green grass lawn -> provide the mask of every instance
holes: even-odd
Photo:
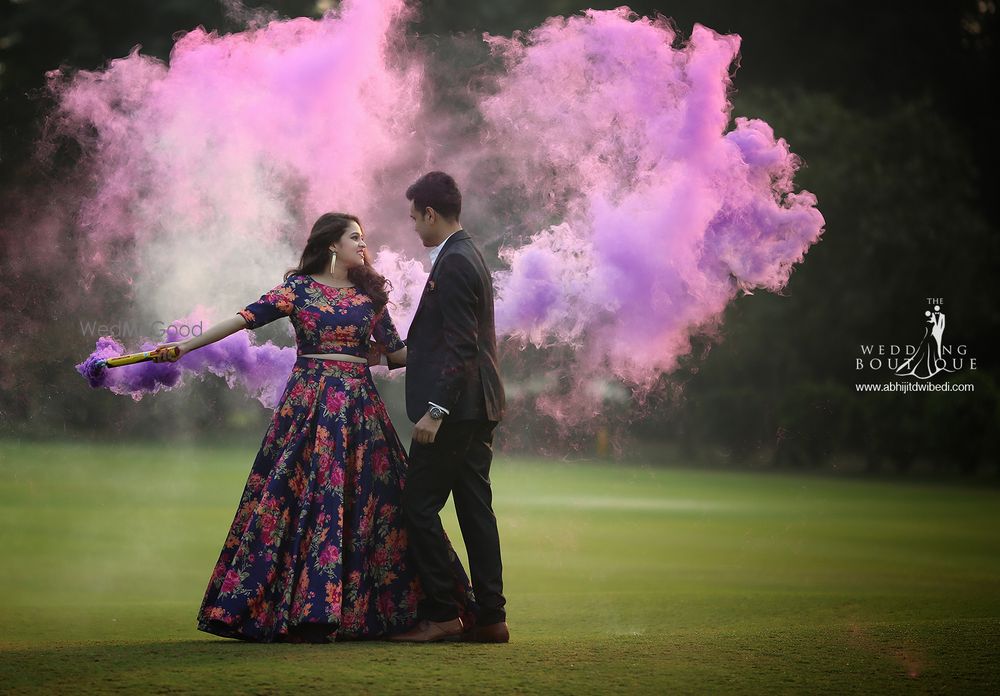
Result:
[[[247,644],[197,632],[194,619],[255,453],[254,448],[15,444],[0,442],[0,690],[47,693],[93,691],[271,693],[305,689],[347,694],[413,691],[429,693],[737,692],[742,693],[980,693],[1000,690],[1000,494],[997,490],[803,477],[500,458],[493,463],[495,506],[500,523],[512,642],[508,645],[343,643],[329,645]],[[446,524],[458,547],[459,531],[449,508]]]

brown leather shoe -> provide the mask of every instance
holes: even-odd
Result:
[[[390,640],[400,642],[434,642],[460,640],[463,629],[462,619],[457,618],[444,622],[435,622],[427,620],[421,620],[415,628],[405,633],[390,636]]]
[[[477,626],[462,634],[462,640],[466,642],[495,643],[509,643],[509,630],[506,622],[500,622],[498,623],[482,626]]]

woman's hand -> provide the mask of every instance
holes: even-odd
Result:
[[[152,360],[159,363],[166,362],[175,362],[188,352],[190,352],[190,348],[187,347],[185,341],[176,341],[158,345],[154,350],[159,353],[153,356]],[[176,350],[169,350],[172,348]]]
[[[189,352],[211,344],[248,327],[247,320],[239,314],[236,314],[214,325],[199,335],[190,337],[183,341],[178,341],[160,344],[153,350],[162,351],[159,356],[152,358],[156,362],[175,362]],[[169,348],[176,348],[176,350],[168,352]]]
[[[383,353],[378,349],[377,344],[371,343],[372,346],[367,354],[367,362],[368,366],[376,366],[381,364]]]
[[[387,355],[387,359],[390,369],[394,367],[402,367],[406,365],[407,361],[407,347],[404,347],[394,352]]]

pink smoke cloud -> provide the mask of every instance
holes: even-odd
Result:
[[[275,258],[293,264],[310,223],[326,210],[347,210],[371,218],[385,205],[377,180],[383,170],[404,155],[418,110],[422,71],[420,64],[390,54],[407,12],[403,0],[352,1],[319,20],[304,18],[271,22],[248,31],[220,36],[197,28],[176,40],[168,65],[135,49],[129,56],[113,61],[103,71],[51,72],[50,85],[59,105],[52,118],[52,130],[83,143],[85,172],[95,183],[79,214],[79,229],[87,238],[81,265],[97,274],[135,274],[140,284],[136,292],[162,316],[186,314],[193,302],[190,294],[168,298],[158,291],[168,280],[175,288],[226,299],[235,304],[274,284]],[[112,243],[128,239],[131,249],[114,254]],[[229,277],[219,274],[220,262],[231,265]]]
[[[690,351],[691,335],[717,327],[724,309],[740,292],[779,291],[825,225],[813,194],[793,190],[799,160],[766,123],[757,119],[731,119],[730,76],[741,42],[697,24],[685,43],[665,20],[638,17],[625,8],[550,20],[530,32],[484,39],[504,65],[494,81],[471,96],[479,117],[449,112],[446,104],[420,98],[428,80],[421,55],[404,51],[406,10],[402,0],[350,1],[320,19],[276,20],[224,37],[195,30],[178,39],[168,65],[135,51],[102,71],[52,75],[52,87],[59,103],[53,125],[83,143],[93,186],[79,217],[88,270],[134,275],[138,303],[158,316],[182,316],[211,296],[215,315],[228,315],[256,298],[296,261],[311,220],[328,209],[361,214],[379,268],[393,281],[394,320],[405,334],[427,273],[406,218],[405,186],[429,168],[455,172],[467,201],[484,202],[508,189],[534,192],[506,232],[490,219],[463,219],[481,243],[501,239],[496,277],[498,333],[515,341],[572,349],[560,368],[575,376],[574,399],[540,397],[551,413],[567,414],[587,398],[594,375],[624,382],[641,394]],[[246,356],[229,361],[252,371],[264,368]],[[474,175],[486,161],[496,175],[488,181]],[[510,233],[521,221],[532,232],[521,240]],[[246,355],[263,349],[246,344]]]
[[[592,376],[597,371],[646,388],[690,350],[690,334],[717,324],[724,308],[741,290],[783,288],[792,269],[821,234],[824,222],[811,193],[792,193],[792,177],[800,162],[764,121],[739,118],[730,131],[729,70],[739,52],[739,36],[723,36],[697,24],[688,43],[677,46],[675,32],[666,21],[635,17],[625,8],[607,12],[587,11],[583,16],[551,19],[533,31],[513,38],[485,37],[507,66],[496,93],[482,100],[482,109],[497,146],[501,144],[522,179],[550,194],[553,207],[566,210],[563,223],[537,232],[528,243],[502,250],[510,269],[499,274],[498,331],[540,345],[567,343],[578,346],[576,374]]]

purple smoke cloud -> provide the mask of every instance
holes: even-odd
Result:
[[[696,24],[688,41],[681,41],[667,20],[638,17],[625,8],[553,18],[529,32],[483,38],[504,66],[488,90],[471,94],[482,121],[476,132],[438,143],[440,133],[461,132],[431,125],[469,120],[419,97],[426,81],[422,57],[393,49],[406,44],[403,0],[347,1],[323,18],[276,21],[225,37],[194,30],[178,39],[168,65],[135,52],[100,71],[52,75],[55,130],[79,139],[97,184],[80,214],[87,269],[134,273],[139,303],[165,317],[187,313],[199,294],[212,296],[219,310],[234,311],[260,296],[298,258],[306,231],[316,215],[332,208],[357,212],[366,223],[370,246],[382,248],[374,263],[394,282],[395,320],[404,335],[427,273],[408,224],[402,192],[417,175],[433,167],[454,172],[468,201],[485,201],[506,187],[536,192],[532,209],[517,212],[516,221],[551,220],[520,240],[501,232],[500,270],[496,275],[498,333],[516,342],[573,348],[567,370],[577,382],[573,394],[585,397],[585,381],[598,374],[643,391],[689,352],[691,335],[716,327],[727,304],[742,292],[779,291],[824,228],[814,195],[793,189],[799,158],[760,119],[731,118],[731,72],[741,41]],[[280,393],[292,356],[273,346],[253,346],[243,332],[172,365],[151,364],[107,370],[101,386],[132,395],[179,386],[184,375],[213,372],[256,395]],[[497,177],[486,184],[472,175],[483,162],[490,161]],[[489,219],[472,231],[490,242]],[[94,357],[120,347],[100,342]],[[564,398],[549,411],[569,412]]]

